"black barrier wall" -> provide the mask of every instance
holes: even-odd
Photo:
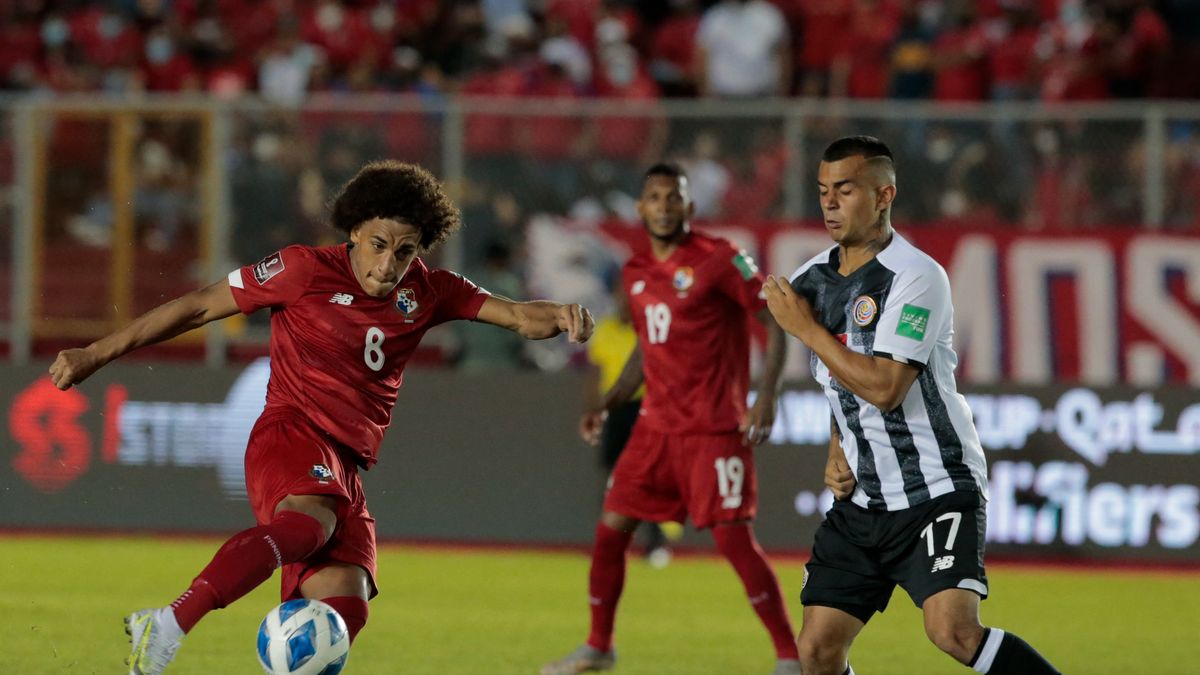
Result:
[[[269,366],[265,360],[243,369],[213,370],[187,366],[116,365],[105,369],[79,389],[59,393],[44,377],[44,368],[0,368],[0,403],[7,412],[0,456],[0,527],[143,530],[228,533],[252,523],[241,484],[244,442],[262,405]],[[990,461],[989,551],[1011,555],[1178,561],[1195,561],[1200,550],[1200,408],[1194,390],[1050,389],[972,391],[968,396]],[[381,537],[463,542],[584,545],[590,540],[603,486],[596,454],[575,436],[581,382],[572,375],[463,376],[451,372],[410,370],[377,466],[365,475],[369,503]],[[774,551],[806,549],[831,496],[820,484],[829,432],[828,409],[820,392],[797,388],[784,393],[772,440],[758,450],[760,512],[757,529],[764,546]],[[708,538],[691,534],[688,543],[704,545]]]

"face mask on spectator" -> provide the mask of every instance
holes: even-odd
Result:
[[[256,160],[262,163],[270,163],[278,157],[281,147],[280,139],[275,135],[271,133],[262,133],[255,137],[252,147],[252,152]]]
[[[395,12],[389,4],[385,3],[380,3],[370,12],[370,21],[371,25],[377,32],[384,33],[390,32],[395,25]]]
[[[168,61],[173,55],[174,48],[170,38],[162,35],[156,35],[148,40],[146,46],[146,57],[149,62],[160,65]]]
[[[41,37],[45,45],[52,48],[62,46],[70,36],[70,29],[66,21],[60,18],[53,18],[43,23],[41,30]]]
[[[117,37],[121,32],[123,28],[123,21],[119,16],[112,14],[105,14],[100,20],[98,26],[98,32],[105,40],[111,40]]]
[[[633,80],[636,72],[636,53],[629,47],[615,46],[604,51],[604,59],[606,74],[611,83],[620,87],[628,86]]]
[[[344,11],[339,5],[332,3],[325,3],[317,12],[316,20],[319,27],[322,31],[329,32],[337,30],[342,26],[344,19]]]

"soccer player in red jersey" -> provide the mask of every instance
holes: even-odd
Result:
[[[407,361],[428,328],[460,318],[502,326],[530,339],[546,339],[565,332],[573,343],[589,338],[594,322],[586,308],[546,301],[518,302],[490,294],[452,271],[429,268],[418,256],[445,240],[460,224],[460,214],[436,179],[421,167],[393,161],[369,163],[342,189],[333,202],[332,225],[347,234],[351,243],[329,247],[291,246],[230,274],[226,279],[162,305],[118,331],[82,349],[61,351],[49,370],[56,386],[65,390],[125,353],[235,314],[271,307],[271,370],[266,405],[251,434],[246,451],[247,492],[258,525],[231,537],[181,596],[167,607],[136,612],[125,619],[132,641],[131,674],[158,674],[169,664],[186,633],[209,611],[227,606],[268,579],[276,568],[282,567],[282,599],[316,598],[334,607],[346,621],[352,641],[367,620],[368,600],[377,593],[375,523],[368,512],[358,471],[370,469],[390,419]]]
[[[776,674],[799,673],[798,653],[787,610],[777,580],[753,534],[751,522],[756,513],[757,489],[752,447],[767,438],[774,422],[777,386],[784,359],[784,335],[767,310],[762,293],[763,278],[752,260],[728,241],[690,230],[689,220],[694,210],[685,173],[677,166],[662,163],[647,170],[638,209],[649,237],[649,248],[632,256],[622,272],[639,342],[616,384],[606,393],[603,408],[584,415],[580,428],[585,440],[595,443],[606,413],[624,404],[644,381],[646,394],[633,433],[614,469],[595,537],[589,583],[591,631],[586,643],[540,671],[545,675],[607,670],[614,666],[613,625],[624,581],[626,550],[639,521],[683,521],[689,517],[697,528],[711,528],[718,550],[727,558],[742,581],[754,609],[771,636],[777,654]],[[748,411],[750,315],[767,326],[766,365],[754,405]]]

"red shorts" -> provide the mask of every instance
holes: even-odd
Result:
[[[663,434],[640,422],[636,426],[613,471],[603,509],[641,520],[685,522],[689,515],[695,527],[702,529],[718,524],[753,519],[756,513],[757,499],[757,484],[752,447],[743,445],[741,433],[736,432],[717,434]]]
[[[281,597],[284,601],[300,597],[300,585],[311,575],[331,563],[347,563],[361,566],[369,574],[372,598],[377,594],[375,521],[368,512],[362,485],[352,451],[315,427],[301,414],[288,411],[266,413],[256,422],[249,439],[245,457],[245,471],[248,497],[256,520],[261,525],[272,521],[278,503],[288,495],[329,495],[338,497],[337,524],[332,536],[321,549],[303,561],[286,565],[282,568]]]

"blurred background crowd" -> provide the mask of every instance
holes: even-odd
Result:
[[[297,102],[310,92],[391,92],[430,96],[454,93],[517,97],[607,97],[611,98],[813,96],[920,99],[944,101],[1017,100],[1077,101],[1144,97],[1194,97],[1200,84],[1200,6],[1187,0],[722,0],[283,0],[5,0],[0,1],[0,87],[20,91],[47,89],[59,92],[202,91],[229,98],[253,91],[272,101]]]
[[[325,225],[327,197],[367,160],[390,157],[424,164],[450,182],[468,227],[456,243],[454,265],[498,292],[524,297],[535,274],[530,249],[538,247],[608,283],[613,257],[596,260],[588,239],[572,247],[550,223],[633,223],[642,169],[660,159],[679,161],[689,172],[699,221],[747,224],[818,217],[811,175],[820,147],[840,135],[865,132],[886,139],[897,154],[902,195],[892,217],[903,228],[956,224],[1025,232],[1131,229],[1200,233],[1200,111],[1149,119],[1143,100],[1200,100],[1200,4],[1191,0],[384,0],[0,0],[0,260],[7,260],[15,192],[17,128],[6,102],[100,96],[135,104],[143,93],[178,95],[224,114],[222,147],[211,152],[212,119],[190,114],[136,114],[127,167],[120,169],[117,115],[59,114],[44,119],[45,189],[40,223],[61,259],[79,267],[104,263],[119,218],[114,176],[128,172],[140,274],[194,264],[207,208],[204,176],[214,162],[225,184],[230,262],[247,263],[290,243],[334,243],[338,237]],[[65,317],[104,307],[102,286],[91,295],[74,287],[60,290],[76,300],[58,307]],[[1100,114],[1054,111],[1057,103],[1112,104]],[[885,114],[900,101],[933,103],[919,114]],[[176,288],[135,287],[147,306]],[[450,172],[447,139],[456,139],[457,172]],[[475,353],[518,347],[484,344]]]

